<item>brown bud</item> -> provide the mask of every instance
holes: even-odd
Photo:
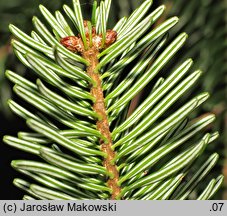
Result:
[[[82,53],[84,50],[84,46],[83,42],[81,38],[78,38],[78,42],[75,46],[78,52]]]
[[[95,35],[92,37],[92,41],[93,47],[94,45],[96,49],[99,50],[101,49],[102,43],[102,36],[100,35]]]
[[[67,36],[69,37],[65,37],[60,40],[60,43],[64,46],[69,50],[73,52],[77,52],[77,50],[76,45],[78,44],[78,40],[79,38],[75,36]]]
[[[85,20],[82,22],[84,23],[85,33],[86,37],[89,37],[89,33],[88,22],[89,21]],[[95,27],[92,27],[92,35],[94,36],[96,34],[96,30]]]
[[[73,52],[81,52],[85,49],[84,48],[81,38],[75,37],[77,36],[67,36],[69,37],[65,37],[60,40],[60,43],[64,46],[69,50]]]
[[[113,30],[107,30],[106,35],[105,48],[109,47],[110,45],[114,43],[117,39],[117,32]]]
[[[95,49],[100,50],[104,49],[108,47],[112,44],[117,40],[117,32],[113,30],[107,30],[106,33],[106,37],[105,44],[102,44],[102,34],[96,34],[96,30],[95,27],[92,27],[92,43],[90,43],[90,38],[89,33],[88,22],[90,21],[84,20],[83,24],[84,24],[85,29],[85,33],[87,45],[88,43],[91,49],[92,45]],[[83,42],[79,33],[78,36],[71,36],[65,37],[60,40],[60,43],[64,46],[69,50],[73,52],[78,52],[83,53],[85,50]]]

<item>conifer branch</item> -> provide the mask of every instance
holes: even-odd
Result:
[[[78,37],[72,36],[66,37],[61,39],[61,43],[68,49],[73,52],[79,52],[84,59],[88,62],[88,65],[86,71],[89,76],[95,84],[91,86],[90,93],[95,99],[93,106],[93,110],[97,113],[99,117],[96,122],[97,129],[102,136],[99,141],[101,149],[108,157],[104,158],[103,165],[106,169],[109,176],[107,182],[108,187],[112,189],[111,199],[116,199],[120,193],[121,189],[118,185],[119,177],[119,173],[117,167],[113,162],[114,156],[115,158],[115,153],[112,147],[113,144],[111,136],[105,103],[104,93],[103,92],[102,85],[101,76],[97,68],[99,61],[98,57],[100,53],[99,51],[109,46],[116,41],[117,33],[113,30],[107,30],[106,35],[105,41],[103,42],[102,34],[97,34],[94,25],[92,28],[89,21],[84,21],[85,34],[87,43],[90,46],[85,47],[80,34]]]

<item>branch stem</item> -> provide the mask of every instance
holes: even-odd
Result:
[[[96,69],[99,62],[98,57],[99,52],[95,47],[91,47],[87,50],[84,50],[84,52],[82,52],[82,56],[89,62],[89,66],[87,68],[87,73],[96,83],[96,85],[91,87],[90,91],[92,96],[96,99],[93,105],[94,110],[101,118],[96,121],[96,125],[101,134],[105,137],[105,141],[102,139],[100,139],[101,150],[107,154],[107,158],[104,158],[103,165],[107,170],[107,172],[111,174],[111,177],[108,178],[107,183],[108,187],[112,189],[111,199],[114,200],[118,198],[121,191],[121,189],[118,185],[119,177],[119,173],[116,164],[113,164],[113,160],[115,157],[115,153],[113,149],[112,151],[112,140],[107,116],[106,111],[104,100],[104,96],[102,88],[101,80],[101,76],[97,70],[94,69]]]

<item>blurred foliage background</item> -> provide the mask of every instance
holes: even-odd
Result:
[[[187,32],[189,35],[188,42],[181,52],[176,56],[168,66],[163,69],[163,73],[173,68],[186,58],[192,57],[194,61],[194,68],[199,68],[204,72],[200,82],[195,89],[192,89],[191,94],[203,91],[208,91],[211,96],[207,103],[205,103],[201,109],[197,110],[196,116],[210,112],[215,113],[217,119],[215,123],[211,126],[220,132],[220,137],[217,142],[209,146],[207,154],[216,150],[220,155],[220,159],[214,175],[216,175],[221,172],[226,176],[224,186],[216,196],[215,199],[227,199],[227,102],[226,98],[227,88],[227,64],[225,64],[227,57],[227,52],[226,48],[227,44],[227,0],[192,0],[188,1],[180,0],[153,0],[153,9],[159,5],[166,4],[166,12],[159,22],[163,21],[170,16],[178,16],[180,20],[179,24],[172,30],[169,36],[170,40],[181,32]],[[8,0],[6,1],[0,1],[0,139],[5,134],[14,134],[26,127],[24,122],[16,116],[12,114],[7,105],[7,99],[15,96],[12,91],[12,86],[4,76],[5,69],[8,68],[21,74],[26,73],[26,69],[16,58],[13,54],[10,45],[11,36],[8,29],[9,23],[12,23],[28,33],[33,29],[31,20],[34,15],[41,17],[38,8],[38,4],[43,4],[52,11],[61,10],[63,4],[71,5],[71,0],[54,0],[50,1],[46,0]],[[11,183],[17,173],[9,166],[12,159],[27,158],[31,158],[31,156],[1,144],[0,166],[1,174],[0,180],[1,190],[6,192],[1,193],[1,199],[21,199],[22,195]],[[114,0],[111,17],[110,26],[114,24],[116,20],[123,16],[128,16],[143,0]],[[90,15],[92,0],[81,0],[85,13]],[[181,100],[186,100],[189,95],[185,95]]]

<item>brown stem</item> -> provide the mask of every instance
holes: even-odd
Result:
[[[92,47],[82,53],[82,56],[89,62],[89,66],[87,68],[87,74],[96,82],[96,86],[91,87],[91,92],[92,96],[94,96],[96,100],[93,105],[93,110],[99,114],[101,118],[96,122],[97,128],[100,132],[106,139],[105,143],[104,140],[100,139],[101,150],[106,153],[107,153],[107,157],[105,158],[103,162],[103,166],[107,169],[107,172],[111,174],[111,178],[108,179],[107,184],[112,190],[111,200],[112,199],[116,199],[119,194],[121,190],[121,189],[117,184],[117,183],[119,179],[119,173],[115,164],[112,164],[111,160],[112,161],[115,155],[115,152],[111,149],[112,144],[111,133],[110,134],[109,124],[107,116],[106,111],[104,100],[103,90],[102,89],[100,75],[98,72],[95,72],[95,68],[96,68],[99,62],[97,57],[99,53],[97,49],[94,47]]]
[[[107,157],[103,160],[103,165],[107,170],[108,175],[110,176],[107,182],[108,187],[111,188],[112,192],[111,199],[116,199],[120,193],[121,189],[117,183],[119,179],[119,174],[116,165],[112,162],[115,156],[115,153],[112,149],[112,142],[108,119],[106,114],[106,110],[104,100],[104,96],[102,88],[100,74],[95,70],[99,62],[98,59],[99,50],[105,49],[115,42],[117,38],[117,32],[113,30],[107,30],[106,33],[105,43],[103,45],[102,42],[103,38],[101,34],[96,34],[94,25],[91,30],[90,28],[89,21],[85,20],[84,23],[86,39],[88,44],[90,44],[87,50],[85,48],[82,39],[80,35],[76,36],[68,36],[60,40],[60,43],[64,46],[69,50],[73,52],[78,52],[88,61],[89,65],[87,68],[87,73],[97,85],[92,86],[90,91],[92,96],[96,99],[93,105],[93,109],[101,118],[97,120],[96,125],[101,134],[103,139],[100,139],[100,146],[102,151],[106,153]]]

